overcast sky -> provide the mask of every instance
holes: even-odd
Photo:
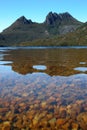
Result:
[[[85,22],[87,21],[87,0],[0,0],[0,32],[4,29],[11,25],[15,20],[21,16],[23,16],[23,15],[28,19],[32,19],[32,21],[35,21],[40,23],[44,21],[46,16],[50,11],[58,13],[68,12],[74,17],[80,21]]]

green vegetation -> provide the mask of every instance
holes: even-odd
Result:
[[[76,31],[62,35],[63,36],[55,36],[51,38],[42,39],[31,41],[33,42],[25,42],[18,44],[21,46],[80,46],[78,45],[83,46],[87,45],[87,23],[84,24],[77,29]]]

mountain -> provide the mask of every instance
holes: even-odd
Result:
[[[67,34],[66,33],[75,31],[81,24],[82,26],[82,23],[76,19],[71,16],[68,12],[57,14],[58,13],[49,12],[47,16],[46,17],[45,21],[43,23],[31,22],[33,21],[29,19],[29,20],[23,16],[22,16],[15,21],[12,25],[3,31],[0,35],[1,35],[0,38],[0,45],[13,46],[18,45],[23,42],[27,42],[39,39],[49,38],[54,36],[56,35],[60,36],[59,35]]]

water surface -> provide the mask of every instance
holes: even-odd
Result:
[[[25,130],[59,130],[57,129],[64,130],[86,130],[87,126],[87,70],[86,72],[87,66],[87,48],[81,47],[83,48],[75,47],[70,48],[64,47],[60,48],[48,48],[44,47],[28,48],[30,47],[25,48],[21,47],[22,48],[14,48],[0,48],[0,129]]]

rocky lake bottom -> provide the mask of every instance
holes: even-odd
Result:
[[[0,48],[0,130],[86,130],[87,128],[87,48],[66,48],[68,47],[63,48],[58,48]]]

